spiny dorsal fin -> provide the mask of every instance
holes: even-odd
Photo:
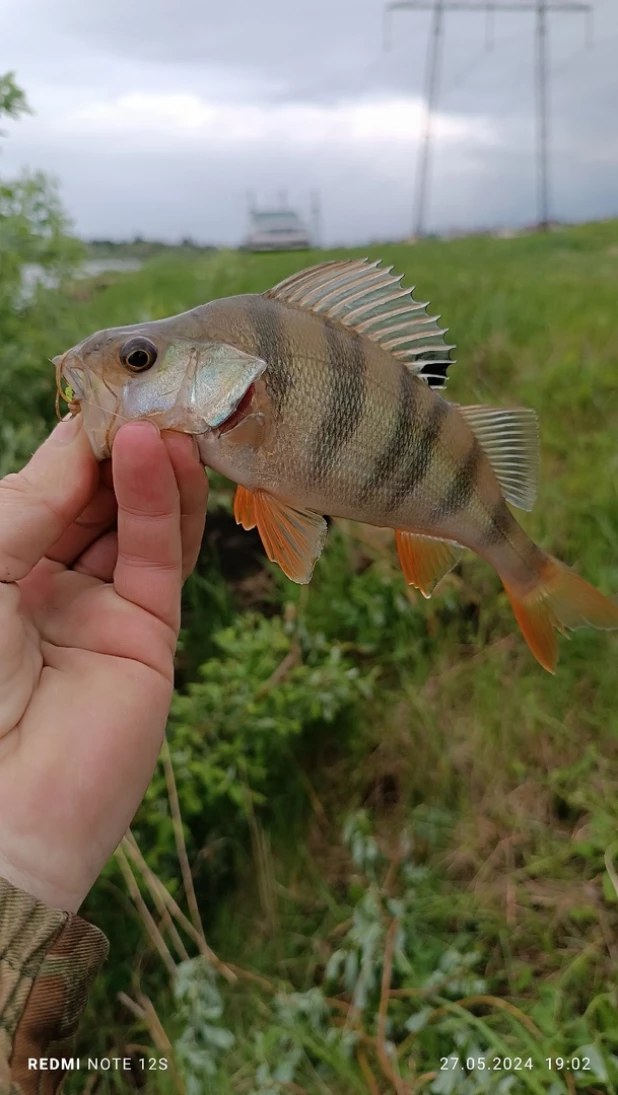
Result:
[[[267,291],[264,295],[336,320],[372,340],[401,361],[432,387],[445,387],[447,368],[453,363],[449,351],[455,347],[445,344],[443,337],[446,330],[438,327],[437,318],[426,315],[427,304],[415,301],[412,295],[413,289],[403,289],[400,284],[402,276],[391,275],[392,267],[378,269],[381,260],[358,259],[327,262],[296,273]]]
[[[486,454],[498,479],[506,501],[525,510],[531,510],[535,502],[538,488],[539,470],[539,436],[538,421],[535,411],[528,409],[499,409],[481,406],[459,406],[460,412],[466,420]]]

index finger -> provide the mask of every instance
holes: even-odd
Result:
[[[24,578],[80,515],[95,491],[98,483],[98,466],[79,416],[60,422],[23,469],[0,480],[0,582],[14,582]]]

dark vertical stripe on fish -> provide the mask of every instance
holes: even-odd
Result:
[[[503,498],[500,498],[491,509],[489,526],[485,529],[480,538],[478,546],[482,548],[490,548],[500,544],[508,544],[518,555],[520,563],[534,571],[546,558],[545,554],[526,534],[516,521]]]
[[[346,331],[327,320],[324,327],[330,374],[329,379],[330,393],[328,398],[329,408],[328,413],[318,429],[312,447],[312,469],[317,483],[323,482],[336,461],[338,456],[356,432],[362,420],[367,394],[367,382],[366,378],[367,364],[362,339],[355,331]]]
[[[256,295],[247,297],[248,314],[255,333],[256,347],[256,355],[268,364],[263,376],[267,392],[272,401],[273,413],[276,419],[281,417],[293,382],[292,373],[289,364],[290,352],[285,332],[281,305],[262,296]]]
[[[430,518],[431,522],[450,517],[466,507],[475,492],[478,467],[484,457],[483,449],[474,436],[460,469],[455,474],[450,486],[440,501],[436,505]]]
[[[397,416],[386,447],[378,456],[368,477],[362,486],[358,500],[360,505],[370,502],[384,482],[389,482],[398,470],[404,458],[408,453],[416,408],[416,393],[413,375],[407,367],[401,367]]]
[[[489,516],[489,523],[482,535],[482,545],[489,547],[507,539],[513,527],[514,519],[509,510],[504,499],[500,498],[491,509]]]
[[[409,405],[409,424],[408,445],[402,461],[403,466],[392,487],[386,507],[392,511],[398,508],[418,487],[429,472],[437,443],[445,420],[449,413],[449,404],[437,394],[427,417],[419,415],[413,418],[414,404]]]

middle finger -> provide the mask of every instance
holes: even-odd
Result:
[[[208,481],[205,470],[197,455],[197,448],[192,439],[185,434],[172,431],[163,431],[161,435],[170,458],[179,490],[181,515],[180,521],[182,545],[182,577],[184,581],[194,569],[200,549],[204,530],[208,495]]]

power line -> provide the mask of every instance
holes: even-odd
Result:
[[[549,133],[547,67],[547,17],[550,12],[571,13],[585,13],[587,17],[588,44],[591,39],[591,23],[592,9],[590,4],[571,0],[552,2],[545,0],[525,0],[519,3],[498,3],[494,0],[388,0],[384,10],[384,40],[387,48],[391,14],[399,10],[431,11],[432,16],[429,37],[425,87],[425,121],[418,162],[413,229],[416,236],[421,236],[424,232],[428,177],[435,104],[437,96],[445,11],[473,12],[484,11],[490,21],[496,12],[534,12],[536,16],[536,71],[538,226],[545,229],[549,227]],[[493,22],[488,22],[488,42],[493,34]]]
[[[478,67],[491,51],[494,55],[497,48],[503,48],[510,45],[514,42],[522,40],[528,36],[528,32],[520,32],[496,43],[487,41],[483,48],[476,54],[471,62],[466,63],[442,92],[443,97],[450,95],[465,83],[472,72],[478,71]]]
[[[570,76],[573,65],[579,58],[590,57],[600,50],[618,41],[618,33],[603,39],[598,39],[591,45],[586,45],[576,50],[549,67],[548,74],[549,79],[560,78],[568,68]],[[507,114],[520,96],[519,87],[514,90],[511,86],[505,96],[493,101],[493,108],[503,114]],[[452,85],[447,88],[446,94],[450,94],[454,90],[456,85]]]

